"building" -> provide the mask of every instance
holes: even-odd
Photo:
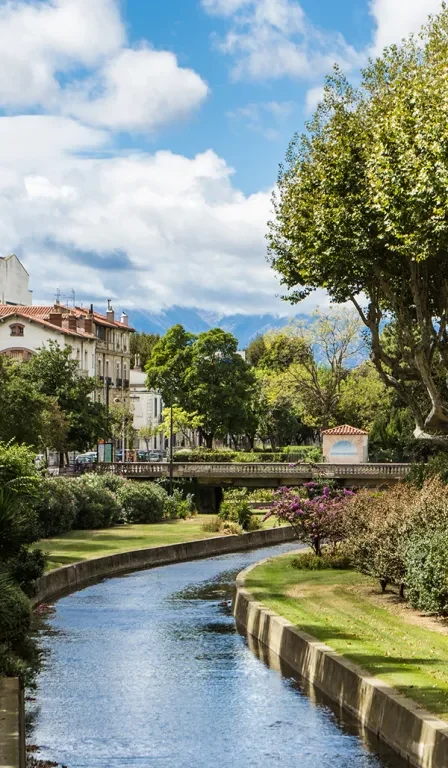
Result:
[[[0,257],[0,304],[17,305],[23,305],[28,306],[32,304],[32,293],[29,289],[29,274],[21,262],[14,253],[5,257]]]
[[[334,464],[353,464],[366,463],[369,461],[368,450],[368,432],[348,425],[343,425],[338,427],[333,428],[322,431],[323,445],[323,453],[324,461]]]
[[[137,364],[130,372],[130,400],[133,411],[133,424],[135,432],[134,446],[139,450],[158,450],[163,451],[165,446],[165,438],[161,433],[144,438],[139,435],[139,431],[143,428],[150,427],[153,431],[162,421],[163,403],[160,393],[147,389],[146,384],[146,375],[136,360]]]
[[[73,358],[79,361],[80,373],[98,377],[102,385],[96,393],[97,401],[106,402],[111,398],[117,399],[127,397],[129,390],[130,358],[130,335],[134,330],[129,326],[127,314],[123,313],[119,321],[115,320],[115,315],[110,303],[106,316],[94,311],[92,304],[89,310],[81,307],[67,308],[57,302],[52,306],[33,306],[0,304],[0,354],[7,355],[17,360],[26,360],[43,346],[53,340],[61,346],[71,346]]]

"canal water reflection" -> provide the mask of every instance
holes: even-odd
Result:
[[[39,677],[35,703],[31,705],[29,741],[40,746],[39,758],[56,761],[70,768],[234,768],[267,768],[277,764],[285,768],[399,768],[404,764],[391,755],[378,753],[379,743],[370,743],[354,722],[339,717],[330,704],[314,691],[305,690],[293,674],[273,657],[237,632],[230,607],[235,574],[261,558],[291,550],[295,545],[289,545],[158,568],[102,582],[60,600],[40,628],[40,644],[45,653],[45,666]]]

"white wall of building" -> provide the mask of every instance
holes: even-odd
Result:
[[[80,365],[80,370],[91,376],[95,376],[95,341],[81,338],[49,329],[31,319],[23,317],[6,317],[0,323],[0,354],[6,353],[14,359],[23,359],[22,351],[36,352],[44,345],[48,346],[49,341],[55,341],[60,347],[72,346],[72,358],[78,360]],[[15,324],[23,325],[23,336],[11,336],[11,326]]]
[[[133,425],[137,434],[141,428],[149,426],[155,427],[160,424],[163,407],[162,399],[160,394],[146,388],[146,374],[138,369],[132,369],[130,372],[130,398],[134,413],[133,420]],[[159,434],[150,439],[149,444],[150,449],[164,450],[164,439],[163,435]],[[135,443],[136,448],[142,450],[147,450],[147,442],[136,434]]]
[[[0,259],[0,303],[5,304],[11,304],[32,305],[32,293],[29,289],[29,275],[17,257],[14,254]]]

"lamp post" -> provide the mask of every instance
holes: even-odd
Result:
[[[173,492],[173,399],[171,396],[170,413],[170,446],[169,469],[169,495],[172,496]]]

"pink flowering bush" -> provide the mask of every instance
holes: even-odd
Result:
[[[305,484],[300,488],[292,488],[284,487],[275,492],[274,501],[265,519],[274,516],[280,522],[290,523],[298,540],[311,546],[317,556],[321,556],[323,543],[335,545],[343,539],[344,526],[343,522],[344,510],[348,499],[355,495],[352,491],[336,489],[329,484],[325,485],[319,481]]]

